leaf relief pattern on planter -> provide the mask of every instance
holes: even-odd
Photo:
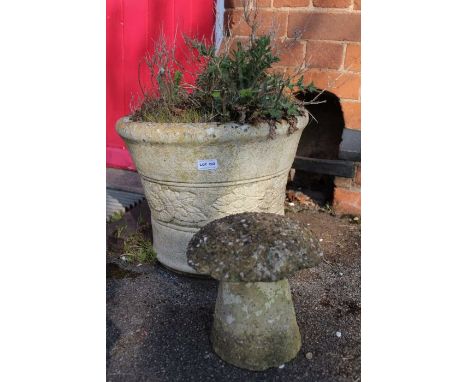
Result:
[[[287,180],[287,171],[276,176],[263,180],[253,179],[248,182],[230,182],[221,186],[214,184],[209,186],[197,184],[182,183],[176,184],[164,184],[146,179],[142,179],[145,192],[154,219],[166,223],[190,227],[200,227],[213,220],[228,215],[241,212],[268,212],[284,214],[284,191]]]
[[[204,201],[198,196],[196,190],[179,189],[175,187],[146,181],[148,180],[142,180],[149,205],[152,213],[157,219],[167,223],[174,223],[184,225],[196,224],[207,219],[206,212],[203,205]]]
[[[241,185],[233,188],[227,193],[218,198],[212,207],[218,212],[215,216],[210,217],[210,220],[234,213],[239,213],[236,211],[253,212],[270,212],[283,214],[284,210],[284,202],[285,198],[284,191],[287,180],[287,172],[278,176],[256,183],[250,183]]]

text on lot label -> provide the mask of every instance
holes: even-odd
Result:
[[[203,160],[198,160],[197,162],[198,170],[216,170],[218,167],[217,159],[205,159]]]

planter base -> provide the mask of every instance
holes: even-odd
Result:
[[[187,264],[186,255],[186,248],[193,234],[198,231],[198,228],[192,229],[188,228],[185,230],[167,224],[163,224],[152,217],[153,243],[153,247],[157,255],[158,261],[168,269],[181,274],[193,276],[202,274],[197,272]]]
[[[174,273],[178,275],[186,277],[190,277],[198,279],[208,280],[213,279],[211,276],[198,273],[194,273],[182,272],[175,269],[169,267],[159,261],[158,260],[159,265],[166,270],[171,273]]]
[[[186,274],[199,274],[187,264],[186,252],[188,243],[194,234],[203,226],[213,220],[232,214],[243,212],[269,212],[284,215],[284,194],[289,170],[284,170],[272,175],[240,181],[206,184],[165,183],[143,178],[142,182],[152,211],[153,246],[157,254],[159,261],[167,267]]]

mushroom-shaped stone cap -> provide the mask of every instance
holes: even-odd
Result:
[[[317,265],[323,255],[318,241],[307,227],[296,221],[277,214],[248,212],[227,216],[213,221],[201,228],[193,237],[188,246],[187,252],[188,264],[196,270],[205,274],[209,274],[215,279],[232,282],[257,282],[261,281],[268,282],[284,279],[300,269],[307,268]]]

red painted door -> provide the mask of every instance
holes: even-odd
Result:
[[[106,146],[106,158],[107,166],[130,169],[135,169],[124,143],[115,131],[115,123],[121,117],[129,114],[132,96],[136,99],[141,95],[138,84],[138,64],[147,52],[152,52],[154,41],[162,31],[170,43],[177,30],[176,47],[180,50],[184,49],[181,39],[182,34],[211,40],[215,19],[215,0],[106,0],[107,16],[106,33],[106,74],[107,92],[106,129],[107,133]],[[179,56],[184,56],[182,51]]]

